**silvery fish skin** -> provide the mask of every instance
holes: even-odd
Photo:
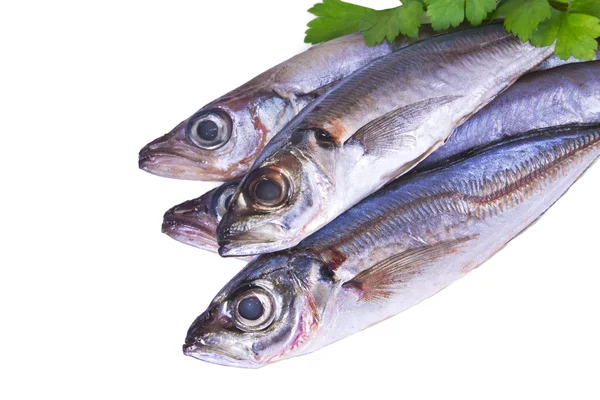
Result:
[[[196,319],[189,329],[183,349],[185,354],[206,361],[224,365],[253,368],[314,351],[392,316],[426,299],[479,266],[540,217],[600,156],[600,125],[586,127],[569,127],[536,132],[493,145],[449,166],[400,179],[363,201],[293,249],[260,256],[241,271],[218,293],[205,312]]]
[[[245,84],[203,107],[191,117],[181,123],[169,133],[148,144],[139,152],[139,168],[157,175],[171,178],[212,181],[226,181],[240,177],[244,174],[272,136],[277,132],[303,108],[335,83],[376,59],[417,40],[402,37],[391,44],[387,42],[371,47],[367,47],[361,34],[351,34],[315,46],[268,70]],[[424,29],[420,37],[428,37],[435,33],[429,29]]]
[[[228,210],[218,227],[217,233],[221,256],[234,256],[266,253],[291,247],[382,186],[411,169],[445,142],[453,130],[509,86],[552,54],[553,47],[536,48],[507,33],[502,26],[494,25],[434,37],[414,44],[379,59],[341,82],[306,108],[269,142],[235,193]]]
[[[446,144],[434,152],[416,167],[414,171],[423,171],[476,147],[484,146],[532,130],[564,125],[600,123],[600,62],[588,62],[579,64],[567,65],[543,72],[534,72],[521,78],[512,86],[458,128],[451,136]],[[236,180],[225,184],[199,197],[176,206],[164,213],[163,232],[173,238],[184,243],[213,252],[218,250],[216,231],[218,225],[240,180]]]

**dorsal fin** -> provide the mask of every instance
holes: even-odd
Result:
[[[456,252],[467,242],[474,238],[473,236],[423,246],[393,255],[377,263],[371,267],[363,271],[350,280],[342,284],[342,288],[356,291],[361,301],[379,301],[387,299],[407,282],[422,272],[423,268],[442,257]]]
[[[416,138],[411,134],[430,117],[433,110],[462,96],[441,96],[420,101],[407,106],[399,107],[380,117],[368,123],[362,127],[345,142],[348,144],[360,144],[364,148],[366,153],[376,153],[388,151],[394,151],[406,146],[416,146]]]

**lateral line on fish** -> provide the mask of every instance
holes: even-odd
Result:
[[[518,166],[508,174],[504,170],[504,176],[508,179],[512,179],[511,183],[498,184],[503,173],[498,173],[483,182],[479,181],[452,181],[441,187],[442,192],[437,193],[424,191],[414,195],[415,199],[399,204],[394,199],[390,199],[392,203],[387,209],[380,210],[378,216],[364,215],[364,219],[352,228],[358,235],[345,235],[324,248],[315,245],[316,252],[335,248],[339,252],[341,247],[355,242],[369,233],[378,231],[390,224],[398,224],[396,220],[408,211],[413,209],[411,222],[415,223],[421,220],[443,212],[451,211],[483,218],[494,214],[497,206],[502,204],[502,199],[513,195],[532,182],[539,181],[545,176],[559,168],[565,163],[571,162],[575,156],[600,142],[600,130],[593,132],[594,138],[587,143],[572,143],[586,141],[580,138],[573,138],[570,142],[571,148],[559,156],[556,152],[565,150],[563,145],[561,149],[557,148],[553,154],[558,156],[554,160],[548,160],[547,156],[543,159],[538,156]],[[480,192],[487,189],[488,193],[478,196],[468,194]],[[526,200],[529,191],[521,194],[520,202]],[[510,190],[499,190],[495,188],[509,186]],[[506,205],[510,207],[516,205],[512,202]],[[425,211],[425,204],[432,205]]]

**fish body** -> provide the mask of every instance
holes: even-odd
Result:
[[[425,25],[421,28],[418,39],[401,36],[391,43],[387,41],[372,47],[365,46],[361,33],[347,35],[315,46],[264,72],[248,82],[203,107],[168,133],[145,146],[139,153],[139,167],[151,173],[170,178],[211,181],[228,181],[244,175],[270,139],[307,105],[331,88],[334,84],[375,60],[419,40],[440,34],[431,30],[431,26]],[[575,58],[563,62],[554,55],[537,68],[545,69],[564,63],[579,62]],[[465,26],[460,26],[455,30],[462,30]]]
[[[271,140],[241,183],[217,231],[221,254],[228,256],[259,254],[291,247],[382,186],[411,169],[442,145],[456,128],[520,77],[549,57],[554,48],[536,48],[510,35],[499,24],[435,37],[416,43],[379,59],[350,76],[312,103]]]
[[[533,72],[522,77],[512,86],[455,130],[446,143],[417,166],[416,170],[427,169],[468,150],[506,139],[525,132],[557,126],[577,124],[592,124],[600,122],[600,61],[594,61],[560,66],[549,70]]]
[[[314,351],[392,316],[426,299],[479,266],[539,218],[600,157],[600,125],[564,127],[532,132],[479,150],[468,157],[441,168],[402,177],[361,202],[293,249],[260,256],[241,271],[226,285],[189,329],[184,347],[184,354],[209,362],[240,367],[259,367],[272,362]]]
[[[414,171],[423,171],[462,155],[467,151],[522,134],[524,132],[564,125],[600,123],[600,62],[589,62],[558,67],[547,71],[534,72],[523,77],[462,125],[456,129],[445,145],[437,150],[419,164]],[[226,211],[233,193],[242,180],[236,180],[225,184],[199,197],[176,206],[164,214],[163,232],[177,240],[202,249],[214,252],[218,250],[216,231],[219,222]]]

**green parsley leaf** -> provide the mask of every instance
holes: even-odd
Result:
[[[370,12],[363,17],[360,24],[360,29],[363,33],[366,44],[369,46],[380,43],[385,39],[391,42],[401,33],[410,37],[417,37],[421,23],[421,17],[424,11],[423,4],[417,0],[405,0],[401,6],[385,10],[375,10]]]
[[[582,14],[577,14],[568,12],[563,14],[563,18],[557,39],[555,53],[562,59],[567,60],[571,55],[576,58],[581,59],[592,60],[594,56],[595,51],[598,47],[598,42],[594,39],[600,36],[600,19],[590,15]]]
[[[467,19],[472,25],[477,26],[481,24],[484,18],[491,12],[496,8],[496,0],[466,0],[465,10],[465,14]]]
[[[306,31],[305,42],[315,44],[336,38],[354,32],[358,32],[361,18],[368,13],[375,10],[369,8],[360,6],[338,0],[323,0],[323,2],[315,4],[308,12],[318,17],[308,23],[308,30]]]
[[[454,28],[464,21],[465,17],[472,25],[476,26],[480,25],[484,18],[492,11],[496,8],[496,0],[429,0],[427,14],[430,16],[432,25],[435,30],[448,29],[451,24]]]
[[[600,19],[594,16],[581,13],[578,11],[586,11],[595,12],[593,7],[588,8],[589,2],[586,0],[574,0],[570,3],[566,12],[561,12],[553,10],[551,19],[541,24],[531,39],[531,43],[536,46],[546,46],[551,44],[556,40],[555,54],[564,60],[568,59],[571,55],[576,58],[589,60],[593,59],[595,51],[599,48],[596,38],[600,37]]]
[[[428,3],[427,13],[431,20],[431,24],[434,30],[446,30],[451,26],[456,27],[464,21],[464,0],[429,0]]]
[[[585,14],[593,16],[600,19],[600,0],[574,0],[570,2],[568,9],[570,13],[577,14]]]
[[[523,41],[529,40],[534,46],[549,46],[556,42],[555,54],[564,59],[572,55],[580,59],[591,59],[598,47],[597,39],[600,35],[600,0],[409,0],[405,0],[401,6],[379,11],[338,0],[323,0],[308,11],[317,17],[309,22],[305,42],[318,43],[351,33],[361,31],[368,45],[373,45],[386,40],[392,41],[400,34],[417,37],[421,24],[430,22],[435,31],[445,30],[452,26],[456,27],[466,19],[473,25],[480,25],[484,19],[492,20],[502,16],[506,30],[516,35]]]
[[[552,8],[547,0],[507,0],[502,2],[498,9],[498,13],[505,16],[504,24],[507,31],[517,35],[521,40],[525,41],[529,40],[533,33],[541,22],[551,17]]]
[[[532,35],[530,39],[531,44],[537,47],[543,47],[552,45],[558,36],[558,32],[560,28],[562,16],[564,13],[559,11],[555,9],[551,9],[551,18],[544,21],[539,25],[537,29]]]

